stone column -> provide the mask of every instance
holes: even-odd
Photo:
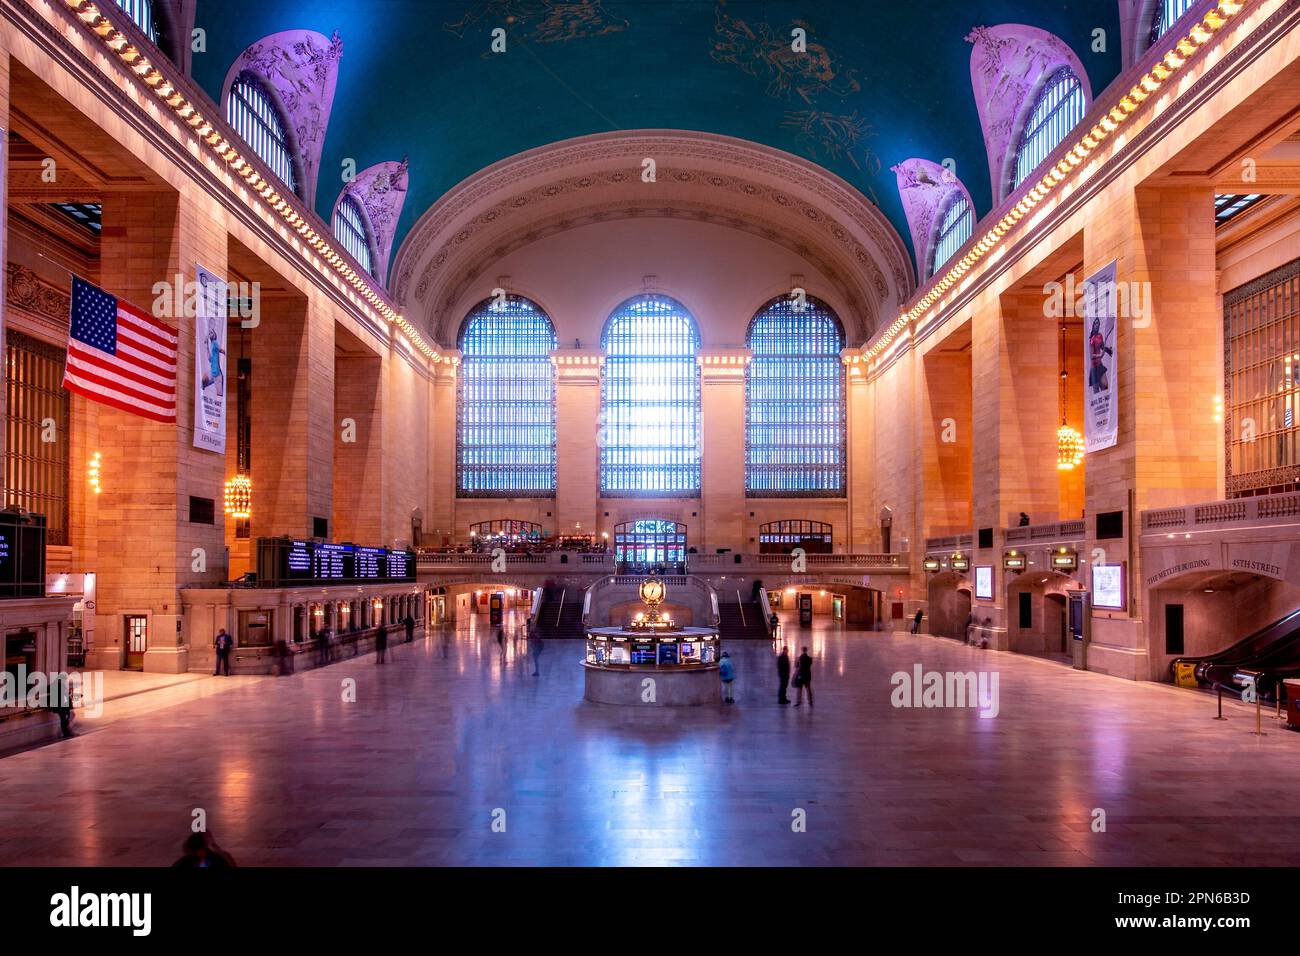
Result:
[[[604,529],[600,523],[599,457],[601,436],[600,407],[600,377],[605,355],[600,350],[560,349],[551,353],[556,372],[556,391],[557,465],[555,522],[557,532],[570,533],[578,525],[594,534]]]
[[[439,546],[444,536],[454,542],[456,486],[457,375],[460,357],[459,351],[443,352],[442,359],[433,368],[433,381],[431,391],[431,433],[429,445],[430,507],[426,530],[433,536],[434,546]]]
[[[730,548],[737,552],[745,550],[747,508],[745,477],[746,446],[745,433],[745,370],[752,357],[750,350],[745,348],[699,350],[696,357],[701,367],[701,523],[702,531],[701,552],[711,553],[718,548]]]
[[[146,671],[179,672],[188,670],[187,646],[180,625],[179,587],[220,583],[226,576],[222,527],[189,522],[189,496],[221,499],[226,457],[193,448],[195,324],[191,317],[159,316],[179,331],[177,425],[159,423],[107,406],[99,406],[96,449],[102,453],[101,482],[103,489],[96,503],[98,516],[97,643],[106,656],[124,657],[124,619],[131,614],[148,618],[148,648],[143,661]],[[156,300],[155,283],[193,282],[196,261],[220,275],[226,268],[226,229],[216,205],[199,193],[151,192],[109,193],[104,196],[101,248],[101,285],[148,312]],[[74,463],[73,475],[83,473],[83,463]],[[233,435],[226,436],[233,455]],[[227,375],[228,397],[234,394]]]
[[[338,422],[333,439],[333,507],[332,538],[367,546],[378,546],[383,542],[384,488],[383,413],[383,363],[379,355],[372,353],[336,354],[334,377],[334,415]]]
[[[848,498],[848,526],[842,534],[836,529],[835,549],[849,553],[870,552],[873,546],[871,506],[873,425],[871,414],[871,386],[866,373],[866,366],[857,348],[843,352],[846,367],[846,491]]]
[[[1218,463],[1224,431],[1214,401],[1222,396],[1221,309],[1217,296],[1213,196],[1212,187],[1150,187],[1139,188],[1085,231],[1085,278],[1117,259],[1118,323],[1112,374],[1118,376],[1119,416],[1117,446],[1091,453],[1085,458],[1088,560],[1127,565],[1127,610],[1093,610],[1088,668],[1135,679],[1151,679],[1148,634],[1159,630],[1145,626],[1144,581],[1138,540],[1141,511],[1218,499],[1223,494]],[[1097,539],[1097,515],[1111,512],[1123,514],[1123,537]]]

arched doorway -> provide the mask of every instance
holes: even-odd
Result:
[[[928,621],[923,621],[922,630],[931,634],[965,641],[967,637],[966,631],[972,608],[972,587],[967,575],[958,572],[947,571],[932,575],[927,583],[928,611]]]
[[[614,539],[615,559],[619,573],[645,573],[657,569],[665,573],[685,574],[687,539],[686,524],[662,518],[641,518],[615,525]]]
[[[1009,580],[1007,586],[1007,625],[1009,649],[1016,652],[1067,660],[1071,654],[1068,624],[1068,592],[1081,589],[1079,582],[1057,571],[1043,572],[1028,571]]]

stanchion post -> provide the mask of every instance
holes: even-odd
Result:
[[[1212,719],[1219,720],[1227,720],[1223,715],[1222,708],[1222,686],[1217,684],[1216,683],[1218,715]]]
[[[1256,728],[1255,735],[1260,736],[1265,735],[1262,729],[1262,701],[1259,692],[1257,681],[1254,687],[1255,691],[1256,713]]]

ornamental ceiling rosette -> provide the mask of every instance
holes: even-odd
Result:
[[[221,105],[224,114],[232,85],[239,75],[246,72],[257,75],[276,99],[287,123],[290,149],[299,168],[301,197],[310,205],[314,205],[322,151],[335,92],[342,43],[337,33],[330,38],[311,30],[290,30],[269,35],[250,46],[235,60],[225,78]]]
[[[995,205],[1008,196],[1010,183],[1009,170],[1014,161],[1024,123],[1043,82],[1060,68],[1068,66],[1080,80],[1086,104],[1091,105],[1092,96],[1088,76],[1080,61],[1066,43],[1052,34],[1037,28],[1020,24],[1005,24],[993,27],[977,26],[966,38],[973,46],[970,65],[972,85],[984,137]]]
[[[958,178],[946,167],[923,158],[910,158],[893,167],[900,196],[908,222],[919,275],[922,281],[926,279],[937,222],[947,209],[954,193],[962,195],[971,206],[973,216],[974,206],[968,191]]]
[[[335,211],[346,196],[352,196],[361,206],[370,226],[375,258],[373,276],[387,287],[388,267],[397,226],[407,193],[408,179],[408,160],[380,162],[359,172],[341,191],[334,205]]]

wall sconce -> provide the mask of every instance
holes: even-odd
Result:
[[[102,492],[100,477],[102,458],[100,451],[95,451],[91,457],[87,472],[89,483],[96,495]]]

